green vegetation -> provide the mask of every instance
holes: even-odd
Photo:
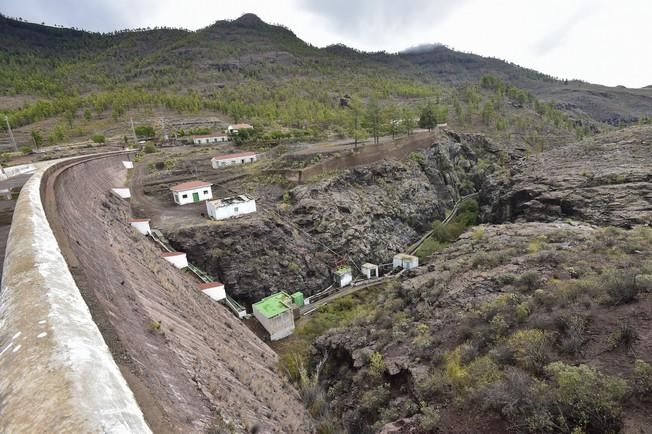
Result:
[[[101,134],[95,134],[91,136],[91,139],[94,143],[103,144],[105,143],[105,136]]]

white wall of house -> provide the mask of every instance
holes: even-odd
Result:
[[[202,292],[214,300],[218,301],[226,298],[226,294],[224,285],[220,284],[207,288],[202,289]]]
[[[126,199],[131,197],[129,188],[123,187],[115,187],[117,188],[112,188],[111,191],[116,195],[121,198]]]
[[[203,137],[194,137],[193,139],[193,143],[196,144],[204,144],[219,143],[226,142],[230,139],[226,136],[218,135],[219,136]]]
[[[188,263],[186,253],[181,253],[177,254],[168,256],[163,256],[165,260],[169,262],[175,266],[176,268],[180,269],[184,268],[188,266]]]
[[[211,163],[213,168],[217,168],[228,167],[234,165],[253,163],[257,160],[257,155],[246,155],[248,156],[243,156],[225,159],[221,159],[213,158],[211,159]]]
[[[260,322],[270,335],[270,339],[273,341],[279,340],[292,334],[295,328],[294,317],[291,309],[272,318],[268,318],[260,312],[259,312],[254,305],[253,309],[253,313],[256,319]]]
[[[208,216],[216,220],[222,220],[235,217],[242,215],[256,212],[256,204],[254,199],[246,198],[247,200],[241,202],[225,205],[220,200],[210,201],[206,202]]]
[[[133,169],[133,162],[131,161],[122,161],[123,166],[127,169]]]
[[[208,200],[210,200],[213,198],[212,194],[212,190],[211,186],[207,186],[180,191],[173,191],[174,202],[181,205]],[[195,202],[195,197],[197,199]]]
[[[150,227],[149,220],[131,220],[129,224],[139,232],[144,235],[151,233]]]

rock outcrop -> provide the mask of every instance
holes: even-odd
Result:
[[[552,221],[562,218],[572,218],[596,224],[629,227],[639,224],[649,224],[652,211],[652,126],[630,128],[596,137],[530,157],[515,165],[512,178],[502,185],[492,185],[485,193],[485,203],[493,203],[492,210],[486,218],[492,222],[513,221]]]

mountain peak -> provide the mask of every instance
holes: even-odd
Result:
[[[234,23],[245,26],[251,27],[255,27],[267,24],[255,14],[251,13],[246,13],[241,16],[237,19],[233,21]]]

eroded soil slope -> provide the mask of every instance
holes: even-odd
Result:
[[[202,432],[211,427],[219,432],[228,431],[229,424],[238,432],[258,427],[264,432],[311,432],[311,425],[295,391],[275,372],[277,356],[222,305],[211,301],[197,289],[197,282],[190,275],[179,272],[160,257],[160,250],[149,240],[133,231],[127,223],[130,214],[129,203],[109,194],[110,187],[124,184],[126,173],[121,164],[122,157],[113,157],[76,165],[59,177],[56,187],[57,216],[65,229],[58,237],[67,237],[75,258],[68,258],[71,268],[96,321],[136,395],[150,425],[155,432]]]

